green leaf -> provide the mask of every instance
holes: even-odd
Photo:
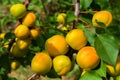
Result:
[[[97,74],[101,77],[106,77],[106,64],[102,61],[101,60],[100,67],[100,68],[94,71],[93,69],[93,72]]]
[[[116,62],[119,50],[118,47],[118,45],[112,36],[108,35],[98,35],[96,39],[95,40],[95,48],[100,58],[107,63],[108,63],[114,66],[116,65]]]
[[[102,9],[108,7],[109,1],[110,0],[94,0],[96,4],[98,4],[101,8]],[[106,5],[103,5],[104,4]]]
[[[110,77],[110,80],[114,80],[114,78],[112,77]]]
[[[116,80],[120,80],[120,75],[116,77]]]
[[[76,17],[75,16],[73,12],[67,12],[67,16],[66,19],[67,23],[69,23],[75,20]]]
[[[93,32],[94,31],[93,27],[92,29],[84,28],[84,32],[87,38],[87,39],[91,46],[94,46],[95,38],[95,33]],[[92,30],[92,31],[91,31],[91,30]]]
[[[91,72],[87,72],[82,76],[81,76],[79,80],[104,80],[99,76],[98,75]]]
[[[87,9],[89,7],[93,0],[82,0],[80,1],[80,5],[83,9]]]

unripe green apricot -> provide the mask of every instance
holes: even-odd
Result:
[[[17,18],[21,18],[25,15],[26,11],[26,9],[25,5],[21,4],[15,4],[10,7],[10,12],[13,16]]]

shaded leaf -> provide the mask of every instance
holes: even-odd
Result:
[[[108,7],[109,1],[110,0],[94,0],[96,4],[98,4],[101,8],[102,9],[106,7]],[[106,5],[103,5],[104,4]]]
[[[93,0],[81,0],[80,2],[80,6],[81,5],[83,9],[87,9],[89,7]]]
[[[91,72],[87,72],[82,76],[81,76],[79,80],[102,80],[102,78],[96,74],[95,74]]]
[[[87,39],[91,46],[94,46],[95,37],[95,33],[93,32],[95,30],[94,29],[90,29],[86,28],[84,30],[85,36],[86,34]],[[93,30],[92,32],[91,30],[92,30]]]
[[[93,72],[97,74],[101,77],[106,77],[106,64],[102,61],[101,60],[100,67],[100,68],[94,71],[93,69]]]

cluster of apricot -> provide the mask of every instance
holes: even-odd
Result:
[[[100,61],[100,59],[94,47],[90,46],[87,45],[88,42],[83,30],[79,29],[72,29],[65,35],[67,36],[60,35],[58,34],[54,35],[46,40],[45,44],[45,48],[46,52],[37,52],[35,56],[33,58],[31,62],[31,67],[32,71],[38,74],[44,74],[48,72],[53,68],[59,76],[65,75],[70,71],[72,70],[72,66],[73,64],[69,56],[66,55],[69,54],[69,50],[72,49],[77,51],[75,59],[76,59],[76,63],[80,66],[79,67],[83,69],[83,71],[87,71],[91,70],[95,68],[99,65]],[[12,46],[10,52],[12,56],[17,57],[22,57],[27,53],[27,49],[31,42],[31,39],[35,39],[38,37],[39,33],[39,28],[33,26],[36,26],[34,25],[36,18],[35,14],[32,12],[28,12],[26,8],[23,4],[14,4],[10,9],[11,14],[18,19],[21,19],[21,24],[16,27],[14,31],[14,33],[16,37],[15,41]],[[110,24],[112,20],[112,16],[110,12],[106,11],[98,11],[93,15],[92,22],[93,26],[100,28],[102,28],[102,25],[99,24],[103,23],[105,27],[108,27]],[[118,60],[116,64],[116,68],[115,69],[110,65],[107,66],[108,72],[113,75],[118,76],[116,75],[120,75],[120,61],[118,56]],[[64,24],[65,22],[66,14],[64,13],[62,13],[57,16],[58,23],[60,24]],[[60,29],[63,30],[67,30],[67,27],[62,26]]]
[[[36,20],[36,15],[32,12],[27,11],[26,6],[22,4],[15,4],[10,7],[10,12],[16,19],[21,20],[19,25],[18,24],[14,30],[15,37],[15,41],[12,45],[11,49],[10,50],[10,56],[15,57],[23,57],[27,54],[28,48],[31,43],[32,38],[33,39],[35,39],[39,36],[40,30],[40,28],[35,26],[34,24]],[[12,70],[16,70],[20,65],[20,62],[16,60],[14,61],[12,61],[11,64],[11,68]],[[1,37],[3,39],[4,39],[5,33],[3,34],[2,32]]]
[[[10,12],[15,18],[20,19],[21,19],[21,23],[15,28],[14,33],[16,37],[15,41],[12,46],[10,50],[11,55],[15,57],[22,57],[27,53],[27,49],[31,42],[31,39],[36,39],[38,37],[39,33],[39,28],[35,27],[34,22],[35,24],[36,19],[36,15],[32,12],[27,11],[26,7],[24,6],[26,5],[20,4],[15,4],[11,6],[10,11]]]
[[[87,46],[86,47],[87,42],[87,38],[82,30],[78,29],[73,29],[69,31],[66,36],[60,35],[58,34],[54,35],[46,40],[45,45],[46,52],[39,52],[34,56],[32,61],[31,63],[31,67],[33,71],[39,74],[43,74],[47,73],[53,66],[53,68],[56,72],[57,74],[61,76],[66,74],[70,71],[72,70],[72,66],[73,64],[70,58],[65,54],[69,54],[70,46],[73,49],[78,51],[77,55],[76,56],[76,61],[78,65],[82,68],[86,70],[89,70],[94,68],[99,64],[100,60],[100,59],[97,54],[94,48],[95,47]],[[60,14],[59,14],[57,18],[59,23],[62,24],[66,23],[65,22],[65,18],[66,14],[62,13]],[[64,29],[66,29],[65,26]]]
[[[31,63],[31,67],[33,71],[34,72],[40,74],[44,74],[48,72],[53,68],[59,76],[65,75],[72,70],[73,63],[72,62],[69,56],[65,55],[68,54],[69,54],[69,50],[72,49],[77,51],[76,56],[76,62],[79,66],[79,67],[83,69],[83,71],[82,75],[87,71],[89,71],[96,68],[100,63],[100,59],[94,47],[90,46],[87,45],[88,42],[83,30],[79,29],[72,29],[65,35],[67,36],[60,35],[58,34],[54,35],[46,40],[45,45],[46,52],[38,52],[33,58]],[[112,16],[110,12],[106,11],[99,11],[93,15],[93,19],[92,20],[93,26],[97,27],[101,27],[100,22],[106,25],[104,26],[107,27],[110,25],[110,24],[112,20]],[[114,70],[113,66],[109,65],[107,65],[107,70],[110,75],[112,74],[112,76],[115,75],[117,75],[116,76],[120,74],[120,63],[119,58],[118,56],[118,60],[116,64],[116,68]],[[60,24],[64,24],[65,22],[66,13],[62,13],[57,16],[57,19]],[[67,28],[63,26],[61,30],[66,30]],[[116,71],[118,72],[115,72]]]

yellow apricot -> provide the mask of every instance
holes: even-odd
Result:
[[[59,55],[53,58],[53,67],[57,74],[61,76],[66,74],[70,71],[72,67],[72,63],[69,57],[64,55]]]
[[[22,25],[17,26],[14,32],[16,37],[20,39],[25,39],[29,37],[30,33],[29,28],[27,26],[20,24]]]
[[[108,27],[112,21],[112,15],[109,11],[103,10],[104,11],[99,11],[94,14],[92,20],[92,22],[93,26],[101,28],[105,26],[98,25],[100,24],[98,23],[102,23],[106,26],[104,27]]]
[[[19,39],[16,41],[16,45],[20,50],[24,50],[27,49],[31,42],[32,41],[28,38],[29,39]]]
[[[39,36],[40,32],[40,29],[36,28],[35,29],[31,29],[30,32],[30,36],[33,38],[31,39],[35,39]]]
[[[49,57],[48,53],[43,52],[39,52],[37,53],[36,54],[33,58],[31,64],[31,68],[33,72],[40,74],[44,74],[48,72],[48,70],[49,72],[52,66],[52,60],[50,56]]]
[[[36,19],[36,15],[34,13],[30,12],[28,13],[27,13],[23,19],[22,24],[29,27],[33,25]]]
[[[16,43],[14,43],[11,48],[10,51],[10,55],[14,57],[23,57],[27,54],[27,50],[20,50],[16,45]]]
[[[3,39],[4,39],[5,33],[0,33],[0,38]]]
[[[17,61],[12,61],[11,64],[11,69],[14,70],[18,69],[20,67],[20,63]]]
[[[112,76],[116,76],[120,75],[120,55],[117,60],[115,68],[111,65],[107,64],[107,72]]]
[[[25,15],[26,11],[26,9],[25,5],[21,4],[15,4],[10,7],[10,12],[13,16],[17,18],[21,18]]]
[[[65,20],[66,14],[64,13],[60,13],[59,15],[58,13],[57,20],[58,22],[62,24],[66,23],[65,22]]]
[[[64,36],[60,35],[55,35],[46,40],[45,47],[45,48],[48,52],[50,55],[50,56],[54,57],[58,55],[65,54],[68,52],[69,47],[66,41]]]
[[[93,69],[97,67],[100,61],[100,59],[96,52],[97,51],[93,48],[95,47],[88,46],[84,46],[86,47],[81,48],[78,52],[76,56],[76,60],[78,65],[83,69],[85,70],[89,70]]]
[[[66,38],[67,43],[71,46],[69,47],[71,47],[75,50],[78,50],[83,47],[87,44],[87,39],[83,31],[79,29],[75,29],[71,30],[71,31],[67,33]]]

